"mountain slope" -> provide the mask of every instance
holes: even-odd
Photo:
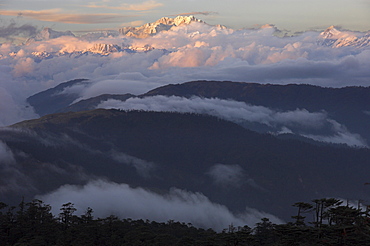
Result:
[[[153,90],[143,95],[144,97],[157,95],[176,96],[190,98],[194,96],[209,98],[231,99],[237,101],[241,101],[253,105],[258,105],[279,110],[286,110],[305,109],[311,112],[319,112],[324,111],[328,113],[329,117],[344,125],[351,131],[358,133],[370,142],[370,131],[368,127],[370,124],[370,118],[367,112],[370,112],[370,87],[357,87],[327,88],[310,85],[299,85],[295,84],[285,85],[261,84],[253,83],[241,83],[225,81],[195,81],[181,84],[171,85],[167,85]]]
[[[34,95],[28,98],[27,97],[27,102],[34,108],[36,113],[42,116],[48,114],[54,113],[58,111],[58,109],[64,108],[68,106],[79,97],[78,93],[69,92],[65,92],[65,90],[73,86],[81,85],[85,85],[90,82],[85,79],[76,79],[66,82],[62,83],[55,87],[41,92]]]
[[[105,106],[108,100],[119,102],[123,109],[142,109],[143,105],[159,105],[150,110],[175,110],[186,111],[186,104],[193,103],[192,109],[205,104],[209,105],[207,109],[195,112],[215,115],[213,110],[220,110],[219,117],[223,118],[225,106],[234,108],[244,120],[234,120],[249,129],[261,132],[285,133],[290,132],[318,140],[328,142],[347,143],[351,145],[366,146],[370,143],[370,131],[368,127],[370,120],[369,114],[370,110],[370,87],[359,87],[327,88],[309,85],[280,85],[218,81],[194,81],[181,84],[160,87],[141,95],[137,96],[127,94],[123,95],[103,95],[81,101],[71,105],[70,104],[80,96],[69,92],[66,88],[72,86],[74,82],[69,82],[44,92],[38,93],[27,100],[41,116],[49,113],[90,110],[99,107],[110,108],[109,104]],[[309,117],[305,120],[314,120],[307,125],[301,118]],[[275,122],[269,122],[270,118],[282,117]],[[169,99],[159,101],[159,96],[165,96]],[[178,101],[182,101],[183,108],[178,108]],[[266,122],[260,117],[264,114]],[[236,102],[245,102],[244,106]],[[61,87],[66,92],[61,94]],[[195,105],[194,97],[198,98]],[[243,117],[241,112],[245,112]],[[282,122],[282,118],[287,119]]]
[[[369,47],[370,43],[370,33],[358,33],[347,31],[341,31],[337,29],[333,26],[327,28],[324,32],[320,33],[319,40],[319,44],[335,48],[346,47],[355,47],[360,48]]]
[[[292,140],[279,140],[270,135],[262,135],[245,129],[236,124],[213,117],[202,115],[156,112],[100,110],[50,115],[34,120],[20,123],[7,130],[1,131],[0,139],[12,154],[18,171],[24,174],[35,189],[27,192],[28,195],[48,192],[66,183],[73,184],[100,177],[119,183],[127,183],[133,186],[147,187],[159,191],[167,190],[172,187],[203,193],[213,201],[223,204],[235,211],[241,211],[247,206],[257,208],[287,219],[294,212],[287,210],[293,202],[329,196],[357,199],[368,199],[368,194],[362,189],[363,183],[368,181],[368,172],[370,172],[370,151],[366,149],[336,148],[326,146],[320,147]],[[240,170],[229,177],[227,172],[220,172],[219,167],[228,170]],[[11,194],[15,196],[23,192],[13,190]],[[68,174],[74,169],[73,175]]]

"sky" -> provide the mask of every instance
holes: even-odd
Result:
[[[162,17],[173,17],[179,15],[194,15],[210,24],[220,24],[234,29],[249,28],[266,24],[272,24],[283,30],[300,31],[323,29],[333,25],[352,30],[363,31],[370,31],[370,2],[365,0],[242,0],[215,1],[211,0],[131,0],[127,1],[113,0],[80,1],[72,0],[0,0],[0,25],[11,21],[21,24],[31,24],[43,27],[51,27],[57,30],[70,30],[74,32],[83,31],[90,31],[98,29],[116,29],[125,26],[135,26],[154,21]]]

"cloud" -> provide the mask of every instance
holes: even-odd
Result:
[[[208,11],[203,11],[201,12],[191,12],[183,13],[176,15],[172,15],[175,16],[182,16],[197,15],[202,15],[206,16],[211,15],[219,15],[219,13],[218,12]]]
[[[5,197],[12,196],[12,194],[26,194],[31,191],[36,191],[36,189],[33,185],[33,183],[29,177],[20,169],[22,169],[16,162],[14,153],[11,150],[7,145],[7,144],[0,140],[0,195],[5,198]]]
[[[96,108],[112,108],[126,110],[137,110],[154,111],[192,113],[207,114],[243,125],[246,122],[260,123],[272,128],[277,132],[281,132],[281,129],[287,129],[291,132],[317,140],[326,142],[347,144],[351,146],[356,146],[367,147],[366,141],[359,134],[351,133],[346,127],[335,121],[329,118],[325,112],[310,112],[305,109],[297,109],[293,111],[287,111],[283,112],[260,106],[250,105],[243,102],[213,98],[201,98],[197,97],[187,98],[175,96],[160,96],[145,97],[143,98],[136,97],[127,99],[126,101],[122,101],[110,99],[99,104]],[[322,131],[323,129],[332,135],[317,135],[306,133],[309,132]]]
[[[16,23],[10,23],[8,26],[0,27],[0,37],[3,38],[7,39],[11,38],[12,39],[16,36],[24,36],[29,37],[35,35],[36,35],[38,29],[34,26],[28,24],[24,24],[18,27]]]
[[[34,112],[32,108],[21,102],[17,102],[9,92],[5,89],[0,87],[0,96],[1,100],[0,105],[0,126],[6,126],[17,122],[21,120],[31,119],[32,118],[36,118],[37,116]]]
[[[144,1],[146,2],[132,4],[124,3],[119,6],[97,5],[99,4],[92,3],[88,5],[84,6],[86,7],[93,8],[97,8],[102,9],[100,8],[119,10],[138,11],[146,11],[150,10],[163,6],[163,4],[153,0],[148,0],[150,1]]]
[[[147,178],[151,176],[151,172],[157,167],[154,163],[143,160],[126,154],[113,151],[112,151],[111,155],[113,159],[124,164],[134,167],[139,175],[145,178]]]
[[[99,180],[81,186],[65,185],[53,192],[42,196],[38,196],[38,198],[51,205],[55,214],[58,214],[58,209],[63,204],[67,202],[73,202],[80,213],[88,207],[92,207],[96,217],[106,217],[113,214],[121,218],[142,219],[147,219],[160,222],[165,222],[172,220],[183,222],[190,223],[197,227],[206,228],[212,228],[218,231],[227,228],[231,223],[235,226],[242,226],[246,225],[253,226],[263,217],[269,217],[275,223],[282,223],[282,221],[274,216],[251,208],[247,208],[244,214],[234,214],[226,207],[220,204],[214,203],[201,193],[195,193],[174,188],[165,194],[158,194],[142,188],[132,188],[126,184],[120,184]]]
[[[319,32],[307,32],[297,36],[283,38],[274,36],[275,28],[234,30],[215,27],[198,23],[183,25],[144,39],[112,36],[86,41],[77,37],[63,37],[21,45],[1,44],[0,49],[0,87],[12,97],[18,108],[22,108],[27,97],[66,81],[78,78],[86,78],[92,81],[91,86],[80,90],[81,98],[87,98],[105,93],[126,93],[141,94],[156,87],[172,83],[180,83],[195,80],[221,80],[281,84],[311,84],[329,87],[351,86],[356,85],[369,86],[370,50],[347,47],[335,49],[318,45]],[[149,44],[155,49],[149,52],[130,52],[122,51],[102,56],[91,53],[84,53],[96,43],[114,44],[125,48],[139,49]],[[35,11],[28,13],[36,18],[63,14],[59,8],[53,10]],[[15,11],[4,13],[15,15],[19,12]],[[39,58],[38,54],[44,54],[46,58]],[[92,20],[99,22],[99,17]],[[6,115],[0,115],[0,120]],[[280,115],[285,118],[289,115]]]
[[[12,152],[4,142],[0,141],[0,163],[11,163],[15,161],[14,156]]]
[[[213,179],[214,183],[223,187],[229,187],[227,186],[236,187],[240,187],[243,183],[243,179],[245,176],[243,168],[238,165],[234,165],[216,164],[210,168],[206,174],[210,176]]]
[[[243,185],[246,184],[260,191],[265,191],[267,190],[257,184],[255,180],[249,177],[245,171],[241,166],[237,165],[216,164],[209,168],[209,170],[205,173],[213,179],[214,184],[223,188],[238,188]]]
[[[78,24],[90,24],[111,23],[120,22],[126,19],[127,16],[116,14],[111,13],[91,14],[83,14],[65,13],[60,9],[50,9],[46,10],[35,11],[31,10],[24,10],[20,11],[16,10],[3,10],[1,14],[9,16],[18,16],[25,17],[42,21],[55,22],[67,23]]]
[[[346,144],[350,146],[363,147],[369,147],[365,139],[364,139],[358,134],[349,132],[346,128],[346,127],[337,122],[333,120],[329,120],[335,133],[332,135],[320,135],[308,134],[303,136],[319,141],[326,142],[341,144]]]
[[[243,102],[229,100],[225,100],[217,98],[203,98],[197,97],[187,98],[175,96],[168,97],[159,95],[159,96],[140,98],[130,98],[123,102],[118,100],[108,100],[97,106],[100,108],[114,108],[126,110],[164,111],[171,112],[188,112],[212,115],[224,119],[239,123],[245,121],[261,123],[270,126],[277,124],[282,124],[290,126],[299,125],[302,127],[313,128],[319,128],[323,126],[327,117],[324,112],[317,112],[311,113],[304,109],[297,109],[293,111],[289,111],[283,112],[275,111],[266,107],[250,105]]]

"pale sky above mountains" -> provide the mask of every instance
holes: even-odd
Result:
[[[266,24],[274,24],[280,29],[295,31],[302,31],[314,29],[324,29],[331,25],[340,26],[346,29],[365,31],[370,30],[370,2],[366,0],[238,0],[221,1],[205,0],[132,0],[125,1],[115,0],[95,0],[90,1],[74,0],[0,0],[0,26],[5,26],[14,21],[19,25],[24,24],[30,24],[40,27],[51,27],[56,30],[87,31],[99,29],[115,29],[125,26],[137,26],[148,22],[152,22],[162,17],[173,17],[179,15],[194,15],[210,24],[222,24],[234,29],[256,27]]]

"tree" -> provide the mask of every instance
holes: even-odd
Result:
[[[276,240],[275,227],[276,225],[271,222],[268,218],[263,218],[262,217],[261,222],[257,223],[255,228],[254,229],[254,233],[256,240],[259,244],[260,245],[271,245]]]
[[[64,224],[66,228],[73,222],[73,214],[77,209],[75,208],[73,203],[69,202],[64,204],[63,204],[61,209],[59,210],[63,211],[59,214],[59,218],[62,223],[63,224]]]
[[[297,202],[292,205],[298,208],[297,216],[292,216],[292,218],[296,219],[295,225],[305,225],[304,221],[305,217],[300,214],[307,212],[312,211],[313,205],[309,203],[301,202]]]
[[[328,215],[327,210],[332,207],[337,206],[338,206],[343,202],[339,200],[334,198],[324,198],[320,199],[316,199],[312,201],[315,203],[315,209],[314,207],[315,215],[315,223],[314,221],[315,227],[322,227],[323,223],[323,220],[329,218]]]

